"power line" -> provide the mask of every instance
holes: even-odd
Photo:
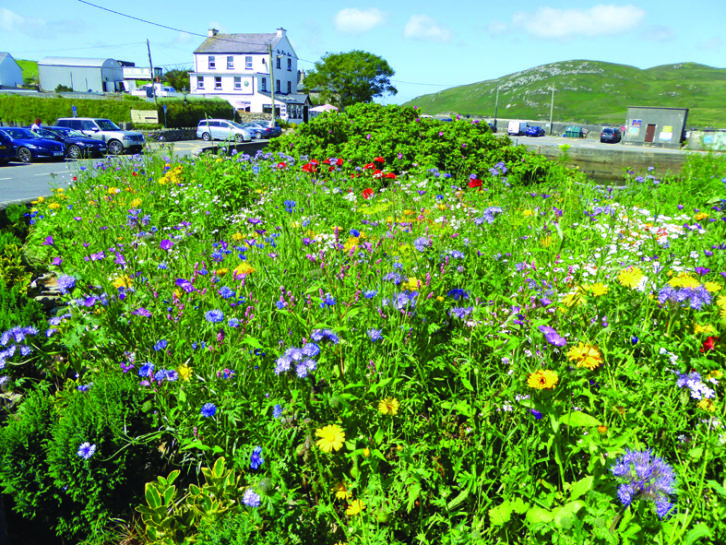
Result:
[[[54,51],[65,51],[84,50],[99,49],[117,47],[124,47],[128,46],[145,44],[145,42],[130,42],[132,43],[118,44],[114,44],[94,46],[71,48],[54,49]],[[42,52],[46,52],[47,49],[37,50],[20,50],[19,54],[33,53]]]

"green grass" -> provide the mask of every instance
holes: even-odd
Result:
[[[23,78],[25,83],[35,83],[39,82],[39,76],[38,65],[37,61],[27,60],[15,60],[22,70]]]
[[[584,123],[624,123],[627,106],[652,106],[689,108],[688,127],[726,127],[726,70],[693,63],[665,65],[642,70],[635,67],[596,61],[573,60],[544,65],[495,79],[447,89],[437,93],[417,97],[405,104],[420,106],[426,114],[452,113],[494,117],[497,86],[499,90],[498,118],[548,119],[550,110],[551,88],[555,87],[554,120]]]

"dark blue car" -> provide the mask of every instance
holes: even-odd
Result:
[[[529,126],[527,129],[525,134],[528,136],[536,137],[545,136],[545,130],[540,126]]]
[[[2,127],[0,130],[10,141],[12,145],[14,153],[14,157],[21,162],[27,163],[39,158],[49,158],[61,161],[65,160],[65,147],[63,143],[38,137],[28,129],[11,127]]]
[[[15,157],[15,153],[13,147],[11,139],[0,130],[0,165],[4,164],[8,162]]]
[[[63,143],[66,148],[66,155],[74,159],[85,157],[100,157],[105,155],[107,151],[107,147],[105,142],[98,139],[88,137],[78,130],[71,129],[66,127],[45,126],[33,131],[36,135],[46,139],[52,139]]]

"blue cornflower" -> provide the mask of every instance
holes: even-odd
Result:
[[[282,356],[277,359],[274,371],[276,375],[280,375],[282,373],[287,372],[290,368],[292,362],[291,358],[286,356]]]
[[[228,321],[228,326],[234,328],[239,327],[240,323],[238,319],[236,318],[230,318]]]
[[[253,450],[251,457],[251,461],[250,465],[251,469],[256,470],[263,464],[264,460],[261,456],[262,449],[260,446],[256,446]]]
[[[351,229],[350,232],[349,232],[352,237],[356,237],[356,238],[360,236],[360,231],[359,231],[356,229]]]
[[[216,413],[216,406],[212,403],[207,403],[202,406],[201,411],[201,415],[206,418],[208,418],[212,416]]]
[[[415,247],[417,251],[422,252],[426,250],[430,245],[429,241],[427,237],[420,237],[414,240],[414,247]]]
[[[557,333],[555,329],[549,326],[541,325],[543,326],[539,326],[539,330],[544,334],[546,339],[550,344],[561,347],[565,346],[567,343],[566,339]]]
[[[673,507],[668,495],[676,493],[674,471],[664,460],[654,455],[650,449],[640,452],[627,449],[625,454],[616,460],[616,464],[611,469],[612,474],[622,480],[617,492],[620,500],[624,507],[630,506],[633,501],[639,498],[649,500],[655,503],[657,513],[660,518],[664,518]]]
[[[715,396],[715,392],[704,383],[699,373],[695,372],[692,372],[688,374],[681,374],[678,376],[677,385],[680,388],[686,387],[690,389],[692,398],[697,400],[710,399]]]
[[[299,378],[307,378],[309,371],[315,370],[316,364],[315,360],[311,359],[307,359],[297,364],[296,369],[296,373]]]
[[[403,279],[402,275],[396,272],[391,272],[384,275],[383,280],[385,281],[389,281],[395,284],[396,285],[400,284],[403,280]]]
[[[363,294],[366,299],[370,299],[376,296],[378,292],[379,291],[372,289],[374,290],[367,290],[363,292]]]
[[[205,317],[208,322],[214,323],[218,323],[224,321],[224,315],[222,311],[215,309],[216,310],[211,310],[205,313]]]
[[[463,299],[467,299],[470,297],[469,296],[468,292],[460,288],[457,288],[450,290],[447,294],[448,297],[452,297],[455,300]]]
[[[324,340],[328,340],[334,344],[338,344],[339,340],[338,336],[330,329],[323,329],[321,330],[316,330],[311,333],[311,339],[316,342],[320,342]]]
[[[151,377],[153,376],[154,364],[150,362],[147,362],[139,369],[138,374],[141,377]]]
[[[164,339],[160,339],[162,340],[157,341],[154,346],[153,349],[156,351],[162,351],[166,349],[168,345],[168,341]]]
[[[543,414],[535,409],[530,409],[531,414],[535,417],[536,420],[540,420],[542,418]]]
[[[277,419],[281,416],[283,412],[283,408],[280,404],[276,404],[273,408],[273,418]]]
[[[449,314],[461,320],[465,320],[473,311],[473,307],[455,307],[449,310]]]
[[[284,309],[286,305],[284,301],[283,301],[280,300],[275,303],[276,308],[280,310]]]
[[[284,204],[285,209],[288,213],[292,213],[294,210],[296,206],[296,201],[290,200],[285,200],[283,204]]]
[[[295,347],[290,347],[292,348],[287,349],[284,355],[292,361],[298,362],[302,360],[304,355],[303,350],[299,348]]]
[[[77,453],[78,456],[88,461],[94,454],[96,450],[96,445],[88,442],[83,442],[79,447]]]
[[[226,286],[221,287],[218,292],[220,296],[221,296],[226,299],[231,298],[229,297],[234,297],[236,292],[230,288]]]
[[[450,256],[455,259],[463,259],[465,256],[461,251],[457,250],[451,250],[449,253]]]
[[[334,306],[336,302],[332,295],[328,294],[327,294],[320,304],[320,308],[322,309],[326,307],[327,306]]]
[[[74,287],[76,282],[74,277],[68,275],[62,274],[57,277],[57,285],[62,294],[66,294],[70,292]]]
[[[312,358],[317,357],[321,351],[319,346],[315,343],[307,343],[302,347],[302,351],[303,355]]]
[[[261,497],[250,488],[248,488],[245,492],[242,499],[243,504],[250,507],[259,507],[261,503]]]
[[[154,379],[158,382],[162,382],[167,376],[167,371],[163,369],[161,369],[154,374]]]
[[[371,329],[367,330],[367,333],[373,343],[383,338],[382,331],[377,329]]]

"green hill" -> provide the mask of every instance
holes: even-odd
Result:
[[[24,83],[28,84],[32,83],[37,84],[39,81],[39,76],[38,65],[37,61],[17,59],[16,62],[20,67],[22,71]]]
[[[571,60],[544,65],[491,80],[452,88],[415,98],[405,104],[418,106],[427,114],[466,114],[494,117],[497,87],[500,88],[497,117],[545,120],[549,118],[551,95],[551,87],[555,86],[554,120],[584,123],[622,124],[624,120],[627,106],[649,106],[689,108],[688,127],[726,127],[726,70],[693,63],[684,63],[659,66],[643,70],[632,66],[585,60]]]

